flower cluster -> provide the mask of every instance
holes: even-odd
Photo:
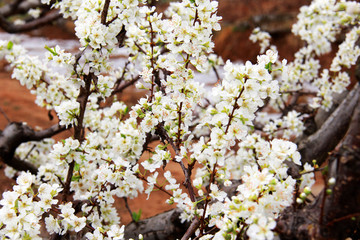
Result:
[[[4,192],[3,197],[0,203],[2,207],[0,210],[0,235],[12,239],[21,239],[25,238],[32,239],[42,239],[39,237],[41,225],[39,221],[44,213],[49,212],[52,206],[58,203],[58,199],[54,199],[58,194],[62,190],[58,184],[51,184],[43,183],[39,185],[39,183],[32,174],[23,172],[17,179],[17,185],[13,186],[13,191]],[[35,193],[34,191],[33,186],[38,186]]]
[[[290,139],[293,137],[300,137],[305,129],[304,123],[299,115],[299,113],[294,110],[291,110],[287,115],[282,117],[283,118],[279,118],[279,116],[275,116],[270,118],[265,118],[261,119],[261,115],[257,120],[263,124],[264,124],[263,131],[267,133],[267,135],[268,133],[270,138],[277,137],[281,137],[285,139]]]
[[[61,235],[64,235],[68,230],[78,232],[85,227],[86,223],[86,218],[84,217],[78,217],[74,214],[75,210],[72,206],[72,202],[70,202],[64,205],[59,205],[60,212],[61,212],[56,219],[51,214],[49,217],[45,218],[46,227],[48,232],[51,233],[57,233]]]
[[[358,27],[355,26],[359,18],[359,3],[349,1],[324,1],[318,0],[312,2],[310,6],[303,6],[300,10],[297,23],[293,25],[293,32],[301,37],[308,45],[300,50],[295,56],[295,61],[289,65],[291,74],[287,83],[286,81],[286,91],[292,91],[301,88],[306,88],[306,84],[312,84],[317,90],[317,96],[311,101],[311,105],[314,109],[321,108],[328,110],[332,107],[333,97],[334,93],[340,93],[344,91],[350,82],[348,74],[342,71],[344,67],[349,68],[356,63],[356,59],[358,58],[360,53],[359,48],[355,43],[358,38]],[[332,43],[339,39],[340,32],[346,28],[350,29],[346,35],[345,40],[340,45],[335,57],[329,69],[325,68],[320,74],[320,69],[325,67],[320,65],[320,61],[315,57],[328,53],[332,50]]]
[[[360,3],[316,0],[309,6],[302,8],[297,22],[292,30],[308,43],[296,53],[294,62],[280,61],[275,47],[270,45],[270,35],[256,28],[250,40],[260,42],[261,52],[256,63],[235,64],[227,60],[225,64],[213,52],[212,33],[220,29],[217,1],[203,0],[186,0],[170,3],[168,9],[159,14],[155,6],[139,0],[99,1],[62,0],[51,5],[75,22],[75,30],[81,46],[78,54],[67,53],[58,46],[47,47],[46,59],[29,56],[24,48],[10,41],[0,41],[0,57],[5,58],[13,69],[13,76],[36,95],[36,104],[56,112],[61,126],[73,129],[74,135],[61,141],[45,140],[40,143],[27,143],[17,149],[17,156],[39,167],[37,176],[21,172],[12,191],[5,192],[0,203],[0,235],[9,238],[39,238],[42,219],[49,234],[66,235],[75,234],[79,237],[89,239],[123,239],[125,230],[114,206],[115,198],[135,198],[141,193],[151,194],[157,190],[165,191],[170,198],[163,200],[182,209],[181,221],[200,221],[196,234],[202,239],[235,239],[239,236],[255,239],[273,239],[276,220],[283,209],[307,196],[314,181],[313,167],[307,163],[303,165],[296,144],[290,141],[300,137],[305,129],[305,119],[313,116],[317,108],[331,109],[332,95],[344,91],[350,82],[350,75],[342,70],[355,64],[360,54],[360,49],[357,45],[359,29],[356,25],[359,15]],[[147,91],[147,95],[130,108],[117,99],[122,91],[132,84]],[[329,69],[322,67],[317,57],[328,52],[340,33],[348,30]],[[223,68],[216,85],[210,89],[195,80],[196,76],[218,68]],[[109,60],[120,48],[126,49],[127,64],[120,66]],[[183,184],[167,168],[167,163],[176,164],[184,173]],[[301,94],[307,96],[303,101],[310,102],[313,109],[295,109]],[[300,169],[301,178],[295,179],[287,170],[294,164]],[[236,193],[229,194],[225,188],[234,185],[237,179]],[[302,192],[298,199],[294,191],[297,187]],[[8,176],[15,176],[14,170],[7,170]],[[215,229],[212,233],[205,233],[208,227]],[[53,1],[41,0],[46,5]]]
[[[261,46],[260,53],[264,53],[266,49],[270,46],[270,41],[271,37],[269,33],[263,31],[262,32],[258,26],[257,28],[255,28],[250,36],[250,40],[255,43],[255,42],[259,42],[260,48]]]

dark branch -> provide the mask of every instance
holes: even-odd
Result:
[[[31,21],[21,25],[16,25],[8,21],[4,16],[0,15],[0,27],[5,31],[9,33],[16,33],[30,31],[51,23],[62,16],[61,15],[58,11],[56,11],[37,19],[35,19]]]
[[[349,128],[344,130],[346,134],[339,151],[331,156],[329,160],[329,169],[327,178],[325,180],[325,188],[333,190],[331,195],[326,194],[324,189],[310,204],[297,206],[293,207],[289,207],[283,211],[277,223],[276,230],[280,235],[280,239],[304,239],[327,239],[332,240],[349,238],[356,239],[360,238],[359,226],[360,222],[358,216],[360,212],[360,207],[359,203],[360,195],[360,160],[360,94],[358,93],[352,97],[354,111],[349,111],[353,114],[348,121]],[[327,181],[331,176],[337,180],[334,186],[328,186]],[[323,141],[327,142],[328,135],[323,135]],[[359,86],[356,86],[355,91],[359,92]],[[330,127],[331,131],[337,130]],[[338,119],[333,119],[333,121],[338,121]]]
[[[324,123],[319,130],[309,137],[303,141],[299,143],[299,151],[301,154],[303,163],[307,162],[311,163],[313,159],[316,159],[318,164],[321,165],[328,156],[328,152],[332,151],[344,136],[348,127],[360,93],[360,88],[358,83],[351,92],[347,96],[338,107],[330,116]]]
[[[198,217],[195,217],[192,222],[190,226],[187,230],[186,232],[181,239],[182,240],[188,240],[195,232],[198,228],[200,224],[200,219],[199,221]]]
[[[101,14],[101,22],[103,25],[107,25],[106,19],[107,17],[109,7],[110,3],[110,0],[106,0],[104,4],[103,10]]]
[[[0,134],[0,157],[3,162],[17,170],[22,171],[26,171],[28,170],[32,173],[36,174],[37,170],[34,166],[17,158],[13,157],[18,146],[22,143],[33,141],[39,141],[45,138],[51,137],[55,135],[60,132],[64,131],[66,128],[62,126],[56,125],[44,130],[35,132],[31,127],[22,123],[16,122],[12,122],[6,126],[4,130]]]
[[[137,239],[140,233],[143,235],[144,239],[151,240],[164,239],[173,240],[181,238],[184,233],[188,227],[190,223],[181,223],[179,218],[181,213],[181,209],[174,209],[169,211],[168,211],[155,216],[148,219],[142,220],[138,222],[133,222],[127,225],[125,229],[125,239],[134,238],[132,239]]]
[[[49,6],[38,3],[33,3],[29,1],[17,0],[12,3],[8,4],[7,4],[0,8],[0,15],[5,17],[9,17],[13,15],[19,14],[23,14],[27,13],[30,9],[34,9],[40,7],[47,7]]]
[[[162,141],[166,141],[165,140],[171,145],[177,156],[180,156],[180,148],[176,146],[174,142],[167,133],[165,129],[164,128],[163,123],[159,123],[156,129],[156,135],[157,133],[160,137]],[[191,173],[188,168],[187,169],[182,161],[177,162],[179,163],[181,167],[184,174],[185,178],[184,186],[187,188],[190,198],[193,201],[191,202],[195,202],[195,195],[192,184],[191,183]]]
[[[120,93],[126,89],[128,87],[129,87],[135,83],[140,79],[140,76],[138,76],[136,77],[130,81],[128,81],[122,85],[113,90],[114,91],[110,94],[113,95],[117,93]]]
[[[85,140],[85,129],[83,125],[85,114],[86,107],[91,91],[90,92],[91,84],[92,82],[97,80],[95,75],[92,73],[89,74],[84,76],[85,85],[80,87],[80,91],[78,96],[77,99],[78,104],[79,102],[80,107],[79,111],[80,111],[79,115],[77,117],[77,122],[75,126],[74,124],[74,139],[78,140],[80,143]],[[75,162],[73,159],[72,161],[69,165],[64,188],[63,192],[62,201],[66,201],[70,194],[70,187],[72,179]]]
[[[11,121],[9,117],[8,117],[6,113],[5,113],[1,107],[0,106],[0,111],[1,113],[7,121],[9,124]]]

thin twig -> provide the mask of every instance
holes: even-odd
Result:
[[[156,184],[154,184],[154,187],[159,190],[163,192],[171,197],[173,197],[173,194],[172,194],[163,188],[163,187]],[[144,181],[144,182],[149,183],[149,181],[144,177],[138,174],[137,173],[137,177]]]
[[[240,90],[239,94],[235,100],[233,107],[233,109],[230,115],[229,116],[229,120],[226,127],[225,134],[225,136],[228,132],[228,130],[231,124],[231,122],[234,116],[235,110],[239,108],[239,105],[237,103],[240,98],[242,95],[245,89],[245,84],[247,80],[247,78],[245,78],[244,82],[244,86],[243,84],[241,91]]]
[[[185,176],[185,180],[184,185],[187,189],[189,193],[190,199],[194,202],[196,201],[195,196],[195,194],[191,183],[191,179],[189,174],[189,170],[187,169],[182,161],[177,162],[179,163]],[[158,124],[156,131],[162,139],[167,141],[172,147],[174,150],[176,155],[179,156],[180,156],[180,149],[176,146],[174,142],[168,135],[162,124]]]
[[[135,41],[134,40],[134,44],[139,50],[139,51],[146,55],[147,53],[146,54],[145,50],[143,50],[141,46]]]
[[[121,86],[118,87],[112,91],[111,95],[113,95],[117,93],[121,93],[123,91],[128,87],[132,85],[137,82],[140,78],[140,76],[138,76],[132,79],[132,80],[125,83]]]
[[[7,115],[0,106],[0,111],[5,118],[8,122],[9,124],[11,121]]]
[[[125,78],[125,75],[127,71],[127,67],[130,63],[129,59],[125,64],[123,69],[122,74],[116,81],[114,85],[114,89],[117,89],[121,83]]]
[[[152,23],[149,18],[150,33],[150,42],[151,52],[151,56],[150,60],[152,69],[151,84],[151,89],[150,96],[148,100],[150,102],[152,102],[154,96],[155,78],[155,73],[156,71],[154,65],[154,45],[155,47],[154,38],[155,38],[153,28]]]
[[[131,210],[129,205],[128,204],[127,198],[125,197],[123,197],[124,203],[125,201],[125,206],[129,213],[133,221],[135,221],[132,210]]]
[[[34,143],[32,147],[28,152],[27,154],[22,160],[21,158],[22,161],[26,160],[34,149],[35,149],[36,145]]]
[[[351,218],[360,216],[360,213],[353,213],[355,214],[351,214],[338,218],[337,218],[327,224],[327,226],[330,226],[336,223],[337,222],[338,222],[349,219]]]
[[[212,66],[212,68],[216,76],[217,80],[216,84],[221,84],[221,79],[219,74],[215,66]]]

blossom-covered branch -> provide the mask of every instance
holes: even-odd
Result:
[[[314,1],[310,6],[302,8],[293,30],[307,43],[295,55],[294,61],[281,60],[275,46],[270,45],[270,35],[256,28],[250,40],[260,42],[261,52],[256,62],[232,63],[213,54],[213,32],[220,30],[217,1],[203,0],[186,0],[170,3],[166,11],[160,13],[153,1],[124,0],[118,1],[42,0],[65,18],[74,21],[76,35],[81,45],[76,55],[65,51],[58,46],[46,47],[47,53],[44,59],[29,55],[23,47],[10,41],[0,41],[0,57],[5,59],[13,70],[12,76],[36,95],[36,104],[57,113],[59,125],[46,132],[34,132],[28,140],[37,140],[41,137],[50,136],[61,129],[73,129],[73,136],[57,141],[51,139],[23,144],[11,133],[1,140],[2,146],[15,141],[11,154],[26,161],[32,173],[18,173],[17,183],[12,191],[4,192],[0,212],[0,235],[15,239],[26,238],[39,238],[42,221],[48,234],[59,239],[72,235],[87,239],[123,239],[137,224],[123,225],[114,206],[115,198],[133,199],[143,192],[149,196],[157,189],[165,193],[167,203],[176,205],[176,210],[156,219],[163,224],[179,224],[186,227],[178,235],[184,239],[273,239],[278,232],[277,221],[287,207],[299,208],[308,202],[314,180],[314,171],[319,170],[317,163],[309,159],[315,157],[321,162],[321,154],[308,146],[324,136],[328,138],[323,145],[316,144],[320,151],[331,151],[334,146],[327,141],[339,132],[329,133],[322,128],[333,128],[334,124],[327,122],[298,149],[296,139],[303,138],[307,127],[306,121],[315,118],[320,109],[327,111],[333,107],[333,94],[344,92],[352,79],[347,69],[354,65],[360,54],[360,49],[357,45],[360,3],[343,1]],[[125,88],[134,85],[146,93],[134,106],[128,106],[120,100]],[[341,31],[347,34],[339,46],[330,67],[322,66],[318,56],[329,53]],[[333,116],[349,119],[354,105],[350,97],[357,95],[355,88]],[[198,76],[214,69],[218,69],[215,86],[206,86],[195,80]],[[117,53],[119,47],[126,50],[126,64],[111,61],[112,55]],[[167,165],[173,161],[183,174],[179,179]],[[9,177],[15,174],[14,169],[5,171]],[[143,236],[158,234],[157,228]],[[231,186],[235,189],[231,194],[224,189]],[[299,101],[305,101],[307,106],[303,107]],[[349,115],[338,113],[345,110]]]

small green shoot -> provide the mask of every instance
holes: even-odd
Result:
[[[137,212],[132,212],[132,218],[135,222],[139,222],[141,217],[142,211],[142,209],[141,209]]]

